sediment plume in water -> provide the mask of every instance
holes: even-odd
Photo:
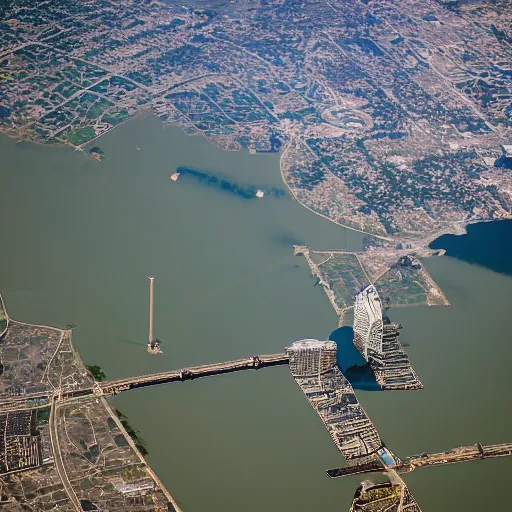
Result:
[[[281,198],[286,195],[285,190],[273,187],[269,188],[261,186],[252,185],[242,186],[234,182],[213,174],[185,167],[179,167],[175,170],[182,176],[188,176],[209,187],[241,197],[245,199],[252,199],[256,198],[256,193],[259,189],[264,192],[265,196],[271,196],[277,198]]]

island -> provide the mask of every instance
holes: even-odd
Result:
[[[101,161],[105,158],[104,153],[102,149],[96,146],[95,146],[90,149],[89,150],[89,156],[99,161]]]
[[[417,305],[435,306],[440,305],[451,306],[446,297],[417,257],[421,256],[427,258],[440,254],[439,251],[419,248],[415,251],[412,245],[408,244],[407,248],[385,247],[372,247],[362,252],[354,252],[323,250],[313,250],[305,246],[294,246],[294,254],[305,258],[314,277],[324,290],[339,318],[340,325],[342,325],[345,313],[354,307],[353,301],[358,292],[371,284],[376,287],[387,307],[395,307]]]

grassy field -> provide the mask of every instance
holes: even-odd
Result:
[[[91,126],[87,126],[76,130],[72,132],[68,133],[67,138],[70,143],[76,146],[83,144],[96,137],[95,129]]]
[[[343,309],[353,305],[356,294],[369,283],[357,258],[354,254],[346,254],[334,253],[330,254],[320,253],[315,253],[311,251],[310,254],[311,259],[316,263],[322,275],[324,281],[328,282],[335,295],[336,304]]]
[[[376,287],[382,300],[396,306],[403,305],[412,305],[427,304],[427,293],[429,286],[423,275],[422,270],[403,268],[398,269],[392,268],[382,276],[375,284]]]

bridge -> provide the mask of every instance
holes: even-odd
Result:
[[[425,454],[409,457],[405,460],[402,467],[397,467],[398,470],[410,472],[417,467],[430,466],[434,466],[442,464],[448,464],[469,461],[477,459],[482,459],[507,456],[512,455],[512,443],[488,445],[484,446],[478,443],[476,445],[459,447],[449,451],[431,454]]]
[[[251,356],[247,358],[184,368],[179,370],[175,370],[147,375],[132,377],[116,380],[98,382],[92,387],[70,390],[62,393],[63,398],[81,397],[92,394],[105,395],[115,395],[123,391],[165,383],[178,382],[209,376],[231,373],[243,370],[257,369],[261,368],[284,365],[288,364],[289,358],[286,353],[267,355]]]
[[[484,446],[479,443],[475,445],[458,447],[449,451],[430,454],[426,453],[409,457],[401,463],[390,468],[402,473],[410,472],[419,467],[443,465],[482,459],[508,456],[512,455],[512,443],[489,445]],[[383,472],[383,467],[376,464],[363,463],[359,464],[352,462],[341,468],[333,469],[327,471],[328,477],[335,478],[350,475],[375,472]]]

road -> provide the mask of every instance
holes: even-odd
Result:
[[[70,482],[64,465],[60,449],[57,429],[58,423],[58,398],[54,395],[52,399],[51,410],[49,421],[49,426],[50,438],[54,459],[55,467],[71,503],[77,512],[81,512],[83,510]]]

